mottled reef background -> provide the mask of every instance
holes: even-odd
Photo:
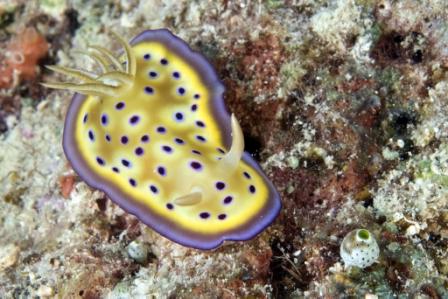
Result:
[[[448,2],[444,0],[394,1],[355,0],[225,1],[189,0],[116,1],[60,0],[24,1],[0,0],[0,298],[377,298],[448,298]],[[225,100],[229,109],[239,118],[246,136],[246,148],[259,161],[282,195],[283,210],[273,225],[250,242],[230,243],[212,252],[203,252],[182,247],[166,240],[112,203],[100,192],[89,188],[71,169],[62,151],[61,138],[65,112],[71,98],[71,92],[47,90],[38,84],[44,80],[63,80],[42,66],[48,64],[93,68],[93,64],[74,52],[91,44],[99,44],[117,51],[118,45],[108,33],[111,28],[129,40],[144,29],[168,28],[188,42],[193,49],[203,53],[216,68],[227,89]],[[339,243],[350,230],[361,227],[369,229],[378,240],[382,255],[377,263],[363,270],[345,270],[339,255]]]

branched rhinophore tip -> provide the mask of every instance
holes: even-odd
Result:
[[[136,59],[135,55],[133,55],[130,45],[118,34],[113,31],[111,31],[112,35],[116,38],[123,48],[125,52],[126,60],[126,72],[134,77],[136,73]]]
[[[42,83],[43,86],[50,88],[72,90],[79,93],[87,95],[104,96],[110,96],[114,97],[118,96],[117,89],[125,85],[130,85],[133,83],[136,70],[136,59],[128,43],[120,36],[112,31],[112,33],[124,49],[126,61],[126,68],[122,65],[117,57],[111,51],[99,46],[90,46],[87,51],[77,50],[75,52],[85,55],[97,62],[101,69],[102,73],[97,75],[84,70],[58,66],[45,66],[53,71],[61,74],[79,79],[82,83],[55,82]]]
[[[116,70],[123,72],[125,72],[126,71],[122,64],[120,62],[114,55],[112,52],[107,49],[100,46],[93,45],[89,47],[91,51],[95,51],[97,52],[109,60],[110,63],[114,66]]]
[[[99,66],[101,70],[101,72],[105,73],[111,70],[112,70],[112,68],[109,64],[108,61],[96,52],[92,51],[90,51],[90,48],[87,48],[87,52],[86,50],[74,50],[73,53],[78,55],[82,55],[86,56],[90,59],[96,62]]]
[[[71,76],[76,78],[84,82],[85,83],[96,83],[95,75],[89,72],[72,68],[65,67],[53,65],[46,65],[45,67],[55,72],[60,73],[67,76]]]
[[[104,84],[99,83],[95,84],[87,83],[83,84],[69,83],[40,83],[45,87],[49,88],[58,89],[71,90],[83,94],[99,96],[116,96],[117,92],[117,87],[111,86]]]

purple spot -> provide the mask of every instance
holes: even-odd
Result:
[[[99,165],[104,166],[105,164],[105,162],[102,158],[98,157],[97,156],[96,160]]]
[[[154,93],[154,89],[152,87],[148,86],[147,85],[144,89],[144,91],[148,94],[152,94]]]
[[[102,114],[101,119],[101,124],[104,126],[108,124],[108,118],[106,114]]]
[[[158,76],[157,72],[153,71],[150,71],[148,74],[150,78],[156,78]]]
[[[201,152],[197,150],[192,150],[192,153],[199,155],[201,155]]]
[[[146,54],[143,56],[144,60],[148,60],[152,57],[151,56],[150,54]]]
[[[115,107],[117,110],[121,110],[125,107],[125,103],[123,102],[118,102],[115,106]]]
[[[152,193],[157,194],[158,192],[158,188],[156,186],[152,185],[150,185],[150,189]]]
[[[84,116],[83,121],[83,123],[86,123],[88,119],[88,115],[87,112]]]
[[[204,219],[208,219],[210,217],[210,213],[206,212],[202,212],[199,214],[200,218]]]
[[[184,117],[184,115],[180,112],[176,112],[174,116],[175,120],[178,121],[183,121]]]
[[[186,88],[181,87],[180,86],[177,90],[180,95],[184,95],[186,90],[184,89]]]
[[[251,179],[251,177],[249,173],[245,171],[244,170],[243,174],[247,179]]]
[[[254,193],[256,192],[256,189],[254,185],[250,185],[249,188],[249,192],[253,194]]]
[[[226,196],[223,201],[224,204],[229,204],[233,201],[233,197],[231,196]]]
[[[227,215],[225,214],[219,214],[218,217],[219,220],[223,220],[227,218]]]
[[[160,61],[161,64],[163,65],[167,65],[168,64],[168,60],[164,58],[163,57]]]
[[[129,180],[130,185],[134,187],[136,187],[137,183],[135,179],[131,178]]]
[[[204,128],[205,126],[204,122],[200,121],[196,121],[196,125],[199,127]]]
[[[225,187],[225,183],[220,181],[215,184],[215,185],[218,190],[223,190]]]
[[[176,71],[172,73],[172,74],[175,79],[179,79],[180,77],[180,73]]]
[[[169,203],[166,204],[167,209],[171,210],[175,208],[174,207],[173,204]]]
[[[105,137],[106,141],[110,142],[111,140],[111,136],[108,134],[106,134]]]
[[[156,131],[161,134],[167,133],[166,132],[166,128],[162,126],[158,126],[160,127],[157,127]]]
[[[112,167],[112,171],[116,172],[114,173],[119,173],[119,169],[116,167]]]
[[[131,125],[134,125],[138,123],[140,119],[141,118],[137,115],[133,115],[129,120],[129,123],[130,121]]]
[[[190,165],[194,170],[199,171],[203,168],[202,167],[201,163],[200,163],[197,161],[192,161],[190,164]]]
[[[91,141],[94,141],[95,137],[94,138],[94,134],[92,130],[89,130],[88,132],[88,136]]]
[[[157,171],[161,176],[165,176],[166,174],[166,170],[163,166],[159,166],[157,169]]]
[[[173,151],[171,147],[166,145],[163,145],[162,148],[162,150],[166,152],[167,153],[172,153],[172,151]]]
[[[191,111],[195,112],[196,111],[197,111],[198,106],[196,105],[198,104],[193,104],[191,107]]]
[[[206,142],[206,140],[203,136],[199,135],[196,135],[196,139],[202,142]]]
[[[129,140],[127,136],[122,136],[121,139],[121,143],[123,144],[127,144]]]
[[[139,156],[143,155],[144,151],[143,148],[139,147],[138,146],[135,150],[135,154]]]
[[[141,137],[141,141],[145,143],[147,143],[149,140],[149,135],[144,135]]]
[[[225,154],[225,151],[221,148],[217,148],[217,151],[221,153],[221,154]]]
[[[131,165],[130,161],[126,160],[127,159],[122,159],[121,161],[122,165],[126,167],[130,167]]]
[[[195,94],[194,96],[194,100],[195,98],[196,100],[200,98],[200,95],[199,94]]]
[[[185,143],[184,140],[183,140],[179,138],[175,138],[174,141],[178,144],[184,144]]]

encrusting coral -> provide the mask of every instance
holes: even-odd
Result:
[[[1,61],[0,64],[0,88],[7,88],[17,84],[20,79],[29,80],[35,78],[37,71],[36,67],[39,60],[46,56],[49,48],[49,46],[45,38],[32,27],[25,29],[21,32],[13,39],[8,44],[6,50],[3,55],[0,54]]]

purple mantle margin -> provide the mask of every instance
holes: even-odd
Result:
[[[213,249],[219,246],[225,241],[238,241],[251,239],[258,234],[274,220],[280,211],[281,206],[280,197],[273,185],[258,165],[248,153],[244,153],[242,159],[261,174],[269,190],[269,199],[258,215],[242,226],[219,235],[194,233],[183,229],[173,222],[157,214],[143,205],[133,201],[117,187],[109,183],[90,169],[78,150],[76,141],[73,132],[77,121],[76,116],[86,96],[76,93],[71,102],[67,112],[63,136],[63,148],[67,158],[71,163],[73,168],[78,174],[89,186],[103,191],[116,203],[125,210],[133,215],[162,235],[173,241],[189,247],[206,250]],[[225,145],[228,149],[231,144],[230,116],[225,107],[223,97],[225,89],[212,66],[201,54],[195,52],[182,40],[164,28],[156,30],[148,30],[141,33],[130,42],[132,46],[145,41],[157,41],[162,43],[175,53],[184,59],[200,73],[203,81],[211,92],[210,108],[222,131]]]

